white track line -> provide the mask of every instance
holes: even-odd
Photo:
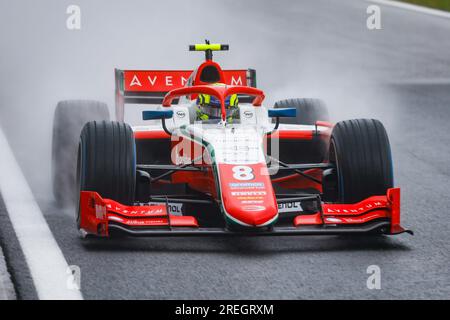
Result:
[[[76,300],[83,299],[80,291],[68,289],[67,283],[69,275],[66,273],[68,265],[49,228],[44,217],[37,204],[21,170],[17,163],[3,131],[0,128],[0,190],[13,227],[23,252],[31,274],[39,298],[44,300],[51,299],[59,299]]]
[[[394,7],[405,9],[417,12],[431,15],[450,19],[450,13],[440,10],[425,7],[417,5],[402,2],[390,0],[365,0],[365,1],[379,4],[384,5],[388,5]]]
[[[6,263],[4,257],[2,248],[0,246],[0,301],[3,300],[16,300],[16,297],[13,285],[11,281],[10,275],[7,269]]]

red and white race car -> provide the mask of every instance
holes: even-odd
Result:
[[[389,141],[383,125],[378,120],[360,119],[330,123],[326,107],[321,100],[300,98],[278,101],[272,109],[264,106],[264,92],[256,87],[256,72],[252,70],[223,70],[212,58],[213,51],[228,50],[228,45],[207,44],[189,46],[191,50],[206,52],[206,60],[193,71],[116,70],[116,121],[110,121],[106,104],[84,100],[59,102],[55,114],[53,150],[53,171],[54,193],[60,204],[75,199],[77,203],[76,216],[77,226],[83,235],[107,236],[121,232],[133,236],[266,235],[304,235],[364,233],[385,234],[413,233],[400,226],[400,189],[393,186],[393,169]],[[213,96],[220,102],[218,119],[200,120],[197,116],[197,99],[199,95]],[[124,122],[125,106],[132,104],[126,109],[154,105],[141,113],[147,124],[131,126]],[[226,98],[238,95],[238,116],[230,122],[227,118]],[[78,146],[74,137],[83,125]]]

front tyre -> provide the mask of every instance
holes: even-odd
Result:
[[[324,187],[324,195],[325,199],[332,199],[342,203],[356,203],[374,195],[385,195],[388,189],[393,187],[393,169],[390,145],[386,131],[383,125],[380,121],[371,119],[357,119],[338,122],[333,129],[331,136],[329,155],[331,163],[335,164],[335,172],[333,172],[325,179],[328,181],[335,179],[335,188],[330,188]]]
[[[129,125],[122,123],[110,121],[93,121],[86,124],[81,133],[78,151],[77,178],[78,201],[77,216],[77,223],[79,227],[80,218],[79,213],[79,192],[84,191],[96,191],[101,197],[114,200],[125,205],[132,205],[135,197],[136,175],[136,151],[133,131]]]

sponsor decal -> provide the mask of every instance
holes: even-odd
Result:
[[[166,214],[164,209],[160,206],[155,206],[155,208],[151,208],[147,207],[146,208],[141,210],[136,208],[139,208],[137,207],[128,207],[133,209],[127,209],[127,207],[116,206],[113,207],[110,203],[106,207],[110,210],[114,212],[121,213],[127,215],[147,215],[151,216],[158,215],[164,215]]]
[[[155,70],[124,70],[124,89],[127,91],[135,91],[164,92],[185,86],[187,83],[192,71],[188,70],[173,70],[169,71]],[[246,70],[224,70],[224,75],[226,84],[231,85],[247,85]]]
[[[343,208],[343,209],[336,207],[328,207],[326,211],[326,213],[346,213],[350,214],[355,213],[359,213],[367,211],[376,208],[381,207],[385,207],[386,205],[385,203],[378,201],[374,201],[369,203],[368,203],[359,207],[354,207],[354,206],[347,208]]]
[[[182,216],[182,210],[183,204],[181,203],[170,203],[169,201],[168,206],[168,210],[169,214],[178,216]],[[161,202],[152,202],[148,204],[151,205],[165,205],[165,203]]]
[[[138,226],[157,225],[165,224],[168,223],[164,220],[160,219],[154,219],[150,220],[146,219],[145,220],[141,219],[139,220],[135,219],[131,219],[129,220],[128,219],[124,220],[124,222],[125,224],[133,226]]]
[[[157,225],[166,224],[167,222],[166,220],[154,218],[152,219],[128,219],[115,216],[109,216],[109,220],[111,221],[115,221],[132,226],[138,226]]]
[[[125,86],[125,90],[130,91],[165,91],[184,86],[186,84],[191,73],[191,71],[125,71],[124,76]]]
[[[302,207],[300,202],[290,202],[286,203],[282,203],[278,204],[278,211],[279,213],[292,212],[296,212],[303,211]]]
[[[264,196],[268,193],[265,191],[232,191],[231,194],[233,196]]]
[[[244,200],[243,199],[242,204],[260,204],[264,202],[263,200]]]
[[[253,200],[260,199],[264,199],[264,197],[260,196],[251,196],[253,197],[247,196],[249,197],[237,197],[238,200]]]
[[[231,182],[233,183],[229,183],[230,188],[264,188],[265,186],[263,182],[241,182],[239,183],[235,182]]]
[[[266,207],[265,206],[255,205],[249,205],[247,206],[243,206],[243,210],[248,211],[262,211],[266,209]]]
[[[333,217],[327,217],[324,219],[328,222],[333,223],[341,223],[342,221],[341,219]]]
[[[180,110],[176,112],[177,117],[180,118],[184,118],[186,115],[187,114],[183,111]]]
[[[253,112],[251,111],[247,111],[249,110],[245,111],[244,112],[243,114],[245,118],[252,118],[253,116]]]

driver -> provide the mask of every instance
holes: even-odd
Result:
[[[210,120],[221,119],[221,109],[220,100],[213,96],[206,94],[199,94],[197,100],[197,105],[196,110],[197,120],[205,121]],[[226,115],[226,119],[228,123],[232,123],[234,119],[239,119],[238,98],[237,93],[229,96],[225,99]],[[226,85],[221,83],[217,83],[213,85],[225,86]]]

